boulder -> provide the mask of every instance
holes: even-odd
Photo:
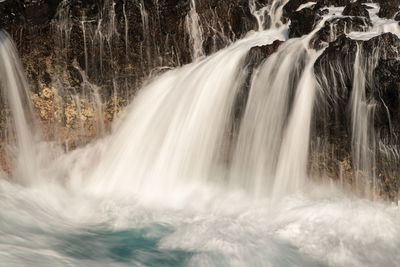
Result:
[[[322,19],[320,11],[315,8],[304,8],[298,11],[294,12],[293,12],[289,18],[291,22],[289,28],[289,36],[290,38],[299,37],[310,33],[314,28],[318,22]]]
[[[380,3],[380,9],[378,13],[378,16],[382,18],[393,19],[400,10],[399,8],[400,2],[396,0],[381,0]]]
[[[357,2],[353,3],[347,4],[343,12],[343,15],[346,16],[356,16],[365,17],[369,19],[370,18],[369,13],[365,7],[360,2]]]
[[[245,65],[252,69],[257,67],[272,54],[276,52],[280,46],[280,45],[285,42],[278,40],[276,40],[271,44],[260,46],[252,47],[246,57],[245,61]]]

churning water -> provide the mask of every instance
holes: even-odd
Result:
[[[7,149],[16,162],[15,171],[10,174],[2,173],[0,181],[0,266],[302,266],[397,266],[400,260],[400,211],[397,206],[356,198],[331,185],[315,185],[306,177],[311,118],[317,88],[312,66],[320,53],[307,48],[311,35],[287,41],[271,56],[255,70],[240,125],[232,136],[235,120],[234,112],[238,96],[246,78],[245,57],[252,47],[287,39],[287,26],[277,23],[270,29],[253,33],[215,54],[161,75],[142,89],[121,120],[115,123],[112,133],[83,148],[67,153],[41,141],[30,121],[27,86],[17,54],[7,35],[0,34],[0,79],[5,101],[12,113],[10,124],[14,134],[7,138]],[[192,37],[194,57],[201,57],[197,31]],[[193,13],[187,21],[189,31],[195,28],[197,17]],[[359,103],[364,99],[355,99],[354,120],[361,111]],[[258,17],[261,26],[265,18]]]

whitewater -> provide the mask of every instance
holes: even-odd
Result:
[[[9,152],[15,159],[15,171],[0,173],[0,266],[332,266],[400,266],[400,210],[397,204],[358,197],[335,183],[310,179],[307,172],[308,151],[313,107],[318,89],[312,67],[321,52],[307,47],[316,30],[305,37],[288,40],[288,27],[280,22],[281,5],[268,7],[274,10],[271,28],[263,31],[264,17],[257,17],[261,28],[207,58],[199,49],[198,38],[192,37],[194,62],[152,78],[141,90],[108,135],[74,151],[66,152],[56,144],[43,141],[33,122],[26,81],[15,48],[7,34],[0,32],[0,70],[3,98],[12,112],[10,126],[13,130],[8,141]],[[233,113],[246,77],[245,59],[251,47],[270,44],[276,40],[287,41],[254,71],[239,126]],[[370,34],[399,30],[389,22],[380,22]],[[352,38],[368,38],[364,33],[351,33]],[[187,21],[195,30],[196,18]],[[320,24],[333,16],[331,11]]]

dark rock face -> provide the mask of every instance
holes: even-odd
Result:
[[[335,41],[337,37],[342,35],[351,31],[357,31],[362,32],[368,30],[369,26],[371,26],[370,22],[367,18],[363,17],[343,17],[339,18],[334,18],[326,21],[324,25],[315,35],[311,41],[310,45],[314,48],[318,49],[322,47],[324,43],[326,44]]]
[[[320,103],[316,108],[317,115],[315,124],[316,135],[328,140],[327,142],[335,145],[337,155],[341,155],[343,161],[346,155],[350,155],[352,126],[351,115],[351,96],[354,85],[355,67],[362,71],[365,78],[365,101],[373,107],[371,121],[374,133],[369,133],[370,138],[378,138],[380,145],[397,145],[400,132],[399,108],[400,86],[398,75],[400,64],[399,56],[400,52],[400,39],[395,35],[388,32],[366,41],[352,40],[343,35],[333,42],[329,46],[317,60],[314,67],[316,75],[322,90],[319,99]],[[399,165],[393,157],[375,147],[371,147],[376,154],[376,172],[381,193],[393,197],[397,196],[396,178],[399,174]],[[355,65],[358,52],[359,54],[359,65]]]
[[[358,19],[337,19],[337,21],[342,21],[338,24],[339,29],[335,29],[338,33],[343,32],[343,26],[354,24],[354,29],[359,28],[363,24],[370,24],[369,19],[369,14],[367,10],[360,2],[350,3],[350,1],[340,1],[342,0],[335,1],[321,0],[317,1],[315,5],[296,11],[301,5],[309,2],[310,1],[292,0],[287,3],[283,9],[283,13],[286,18],[291,21],[289,32],[289,38],[298,37],[310,33],[322,18],[323,15],[328,11],[324,9],[327,6],[346,6],[342,14],[346,16],[350,16],[365,17],[369,21],[362,21]],[[325,42],[328,38],[323,38]],[[322,30],[326,32],[326,29]],[[337,23],[331,24],[334,25]]]
[[[0,4],[0,25],[6,26],[12,24],[23,26],[21,25],[28,23],[32,26],[36,26],[40,27],[44,26],[49,23],[54,16],[56,12],[58,6],[61,0],[37,0],[33,1],[13,0],[6,0]]]
[[[119,94],[125,95],[132,91],[132,85],[139,87],[140,83],[154,69],[161,66],[173,67],[190,62],[191,59],[187,20],[191,7],[191,0],[126,1],[96,0],[37,0],[33,1],[7,0],[0,3],[0,26],[10,32],[16,41],[26,68],[34,86],[33,91],[39,91],[41,83],[48,85],[50,77],[67,77],[61,82],[65,88],[70,88],[79,93],[81,89],[78,81],[82,80],[77,73],[77,69],[85,71],[90,81],[100,86],[102,95],[107,98],[117,90]],[[203,47],[206,54],[215,52],[257,27],[257,22],[250,11],[247,0],[220,0],[196,1],[196,9],[202,31]],[[39,63],[32,59],[38,57],[45,59]]]
[[[397,71],[398,66],[400,62],[399,58],[400,52],[400,39],[395,35],[390,33],[386,33],[366,41],[354,40],[350,39],[343,35],[333,42],[328,47],[315,63],[315,71],[320,83],[326,94],[331,94],[335,91],[346,104],[349,100],[348,98],[351,92],[354,75],[354,66],[357,51],[360,51],[363,58],[372,60],[368,66],[374,68],[365,70],[367,72],[369,71],[372,75],[367,87],[367,93],[368,97],[374,98],[376,102],[389,107],[390,121],[397,120],[396,114],[398,114],[400,107],[393,104],[388,105],[385,103],[393,103],[393,96],[399,95],[400,89],[400,84],[398,84]],[[387,114],[385,110],[378,107],[376,115],[380,118],[378,121],[380,127],[386,127],[386,134],[390,135]],[[379,114],[380,110],[384,113]]]
[[[351,3],[347,5],[346,6],[343,12],[343,15],[348,16],[360,16],[365,17],[369,19],[369,13],[365,7],[359,2],[354,2],[356,3]]]
[[[351,0],[318,0],[317,3],[318,7],[331,6],[339,7],[341,6],[345,6],[352,2]]]
[[[289,36],[290,38],[299,37],[303,35],[308,34],[313,30],[315,26],[321,19],[321,15],[320,11],[319,11],[314,8],[304,8],[300,10],[292,13],[289,18],[291,22],[290,26],[289,27]]]
[[[333,6],[337,7],[341,6],[345,6],[351,3],[351,1],[349,0],[317,0],[313,1],[305,0],[290,0],[283,8],[283,17],[288,18],[302,5],[311,2],[316,2],[315,9],[316,10],[326,7]]]
[[[288,18],[294,13],[300,6],[309,2],[308,0],[290,0],[283,8],[283,17]]]
[[[211,40],[212,38],[216,44],[220,44],[214,49],[207,48],[206,51],[212,52],[221,48],[221,44],[226,43],[223,39],[227,37],[232,40],[240,38],[249,31],[256,29],[257,23],[255,17],[251,14],[248,0],[237,0],[239,1],[231,0],[226,1],[208,0],[196,0],[196,9],[200,17],[203,24],[203,27],[207,33],[206,42],[206,46],[210,46]],[[223,34],[215,32],[215,29],[219,29]],[[210,27],[205,24],[213,25]]]
[[[400,10],[399,5],[400,7],[400,2],[396,0],[381,0],[380,3],[380,9],[378,15],[379,17],[384,18],[391,19],[395,17],[396,15]]]
[[[252,69],[257,67],[272,54],[275,53],[283,42],[284,41],[276,40],[271,44],[262,46],[258,46],[251,48],[245,60],[245,65]]]

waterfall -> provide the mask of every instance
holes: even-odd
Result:
[[[84,16],[83,15],[81,23],[83,38],[84,46],[84,50],[85,68],[85,72],[88,73],[88,54],[87,45],[86,28],[86,24],[85,26],[86,21],[86,17]]]
[[[308,154],[308,143],[311,113],[313,106],[314,82],[312,66],[317,56],[306,49],[307,40],[297,40],[286,44],[276,53],[270,56],[258,70],[252,82],[249,98],[240,130],[233,162],[232,175],[236,177],[234,184],[247,187],[256,195],[267,195],[273,193],[280,195],[286,192],[292,186],[298,189],[304,181],[306,174],[305,168]],[[293,108],[289,104],[293,102]],[[295,92],[291,91],[296,88]]]
[[[146,60],[149,67],[151,62],[151,58],[150,33],[149,19],[147,11],[145,7],[144,1],[142,0],[139,5],[140,5],[140,8],[142,23],[143,34],[144,42],[145,47],[142,47],[142,54],[144,49],[145,51],[145,57],[142,56],[142,58]]]
[[[7,33],[0,31],[0,80],[1,98],[0,127],[6,122],[4,138],[0,144],[0,164],[4,167],[4,156],[12,159],[0,174],[0,265],[10,266],[299,266],[397,266],[400,261],[400,216],[398,203],[389,203],[368,197],[379,185],[379,160],[388,160],[388,171],[399,167],[400,151],[397,138],[399,109],[392,113],[391,107],[399,102],[388,103],[384,90],[376,86],[378,64],[393,61],[388,72],[399,70],[398,51],[391,46],[389,50],[364,41],[382,32],[400,28],[396,20],[378,20],[378,6],[369,4],[373,25],[359,28],[370,32],[355,32],[346,23],[354,18],[340,14],[344,7],[329,7],[318,15],[312,31],[300,37],[288,39],[292,24],[281,22],[285,0],[249,1],[248,20],[258,24],[257,31],[251,30],[240,40],[224,34],[236,32],[231,25],[225,25],[216,17],[221,16],[215,9],[205,10],[201,0],[182,1],[183,15],[177,26],[183,35],[169,32],[162,37],[165,11],[179,1],[140,0],[131,2],[106,0],[89,12],[78,13],[80,19],[72,20],[70,5],[73,1],[64,0],[58,10],[55,42],[66,50],[45,64],[57,66],[45,88],[57,95],[50,97],[29,88],[16,48]],[[38,100],[51,115],[59,111],[52,104],[71,109],[63,124],[66,138],[78,137],[79,147],[46,139],[46,126],[38,133],[39,127],[50,121],[41,117],[35,120]],[[136,85],[131,84],[128,75],[145,75],[150,76],[134,96],[131,103],[117,116],[118,102],[123,92],[119,81],[125,79],[125,87],[133,93]],[[377,115],[388,116],[389,142],[381,137],[377,125]],[[331,166],[330,160],[339,160],[338,178],[326,179]],[[226,47],[217,51],[210,49],[220,33]],[[388,34],[376,42],[399,44],[399,40]],[[397,97],[397,87],[387,82],[385,89]],[[73,63],[67,62],[76,47],[81,51]],[[312,173],[315,164],[322,164],[326,173]],[[87,130],[96,138],[89,143],[83,139]],[[339,186],[347,183],[354,187],[350,193]],[[312,2],[300,5],[296,12],[316,4]],[[91,83],[104,79],[108,87]],[[115,118],[111,126],[105,123],[110,115]],[[192,62],[178,67],[174,64],[187,62],[191,55]],[[333,25],[336,20],[346,19],[345,24]],[[130,36],[136,31],[143,31],[143,36]],[[203,21],[208,11],[212,21]],[[241,6],[243,1],[227,1]],[[114,67],[121,62],[127,69]],[[21,58],[27,57],[23,46]],[[344,152],[343,158],[332,156]],[[136,17],[130,20],[135,7]],[[84,123],[90,116],[92,124]],[[78,45],[72,42],[78,36]]]
[[[125,37],[124,35],[125,41],[125,45],[126,63],[130,62],[129,61],[128,53],[129,39],[129,23],[126,11],[126,0],[124,0],[123,5],[123,13],[125,24]]]
[[[33,183],[37,178],[38,169],[37,162],[37,157],[34,144],[34,134],[33,130],[28,123],[34,124],[32,107],[30,102],[29,87],[25,77],[24,71],[19,59],[18,53],[8,34],[0,30],[0,87],[2,91],[4,107],[10,109],[12,116],[12,121],[13,127],[11,128],[12,134],[15,138],[17,149],[15,159],[15,172],[14,176],[19,180],[26,183]],[[12,144],[14,140],[8,140]]]
[[[283,5],[288,1],[273,1],[258,11],[254,0],[249,2],[250,9],[259,22],[259,31],[206,58],[200,58],[204,55],[202,31],[195,2],[191,0],[191,8],[185,20],[186,26],[190,39],[192,56],[195,62],[159,76],[142,89],[118,126],[101,145],[106,154],[95,154],[99,163],[91,167],[82,183],[89,187],[89,191],[111,193],[117,191],[133,192],[138,194],[156,190],[160,195],[180,186],[214,183],[245,191],[257,198],[268,196],[278,199],[288,194],[299,192],[307,182],[309,158],[309,145],[317,82],[314,76],[314,63],[323,50],[317,51],[309,48],[309,44],[317,31],[333,16],[328,12],[311,33],[301,38],[287,40],[287,27],[279,24]],[[352,152],[356,184],[359,188],[369,176],[375,189],[375,136],[373,131],[374,103],[369,103],[365,94],[366,81],[363,77],[372,75],[367,66],[374,62],[364,62],[359,51],[354,66],[353,90],[351,94]],[[99,136],[105,136],[103,108],[97,87],[89,83],[87,75],[89,62],[88,55],[87,20],[84,15],[81,24],[84,42],[85,72],[80,73],[83,78],[82,87],[85,96],[94,102],[94,115],[97,119],[96,131]],[[106,40],[113,59],[112,40],[117,33],[115,26],[115,3],[108,0],[109,9],[106,16],[98,22],[96,32],[102,49],[102,39]],[[245,59],[252,47],[270,44],[276,40],[286,40],[279,50],[271,55],[254,70],[247,69]],[[143,1],[140,1],[140,10],[148,60],[150,60],[149,18]],[[80,95],[73,95],[77,111],[81,134],[85,135]],[[27,138],[20,137],[19,145],[29,159],[32,152]],[[112,81],[113,88],[114,114],[119,91],[115,72]],[[243,112],[238,119],[235,112],[238,99],[244,95]],[[19,124],[15,132],[21,134],[29,131],[21,128],[26,122]],[[124,1],[122,8],[125,21],[125,32],[128,28]],[[266,11],[271,23],[267,24],[264,15]],[[128,35],[126,31],[124,39],[126,51]],[[15,117],[22,113],[14,108]],[[270,29],[262,30],[269,25]]]
[[[157,192],[161,195],[181,185],[189,185],[195,183],[206,183],[210,181],[218,182],[224,171],[223,163],[225,159],[223,153],[224,144],[232,124],[233,117],[232,113],[237,93],[245,77],[238,72],[242,67],[244,59],[249,49],[255,45],[270,43],[276,39],[285,38],[279,31],[274,31],[256,34],[200,62],[191,64],[180,69],[166,73],[142,90],[141,94],[136,98],[123,124],[114,134],[110,141],[107,155],[104,155],[103,162],[94,173],[91,188],[103,192],[132,190],[138,193]],[[130,140],[128,144],[123,140]]]
[[[195,0],[191,0],[191,9],[187,16],[186,17],[186,25],[187,31],[189,35],[191,50],[192,60],[194,60],[204,55],[203,46],[203,31],[202,27],[200,23],[200,19],[196,11],[196,9]]]
[[[248,101],[237,132],[232,132],[237,119],[234,113],[239,95],[251,73],[246,71],[245,58],[252,47],[269,44],[276,40],[286,40],[286,27],[275,28],[275,23],[270,30],[256,32],[207,58],[161,75],[142,90],[128,110],[124,119],[111,135],[101,145],[106,153],[92,153],[99,163],[86,174],[84,180],[78,181],[74,178],[73,184],[84,184],[88,191],[99,193],[110,193],[121,192],[147,195],[152,192],[162,195],[180,188],[200,184],[210,184],[230,185],[235,188],[241,188],[257,197],[273,196],[279,198],[289,193],[297,192],[305,182],[307,174],[308,147],[315,86],[315,80],[312,67],[318,54],[306,47],[312,35],[304,39],[287,41],[279,51],[271,55],[254,73],[248,93]],[[202,30],[198,30],[199,20],[194,0],[186,21],[192,44],[192,53],[194,60],[202,55]],[[99,102],[97,90],[90,87],[86,77],[87,70],[81,74],[84,79],[82,87],[86,95],[94,95],[95,103]],[[111,50],[111,39],[114,33],[114,4],[111,2],[110,23],[105,36]],[[140,4],[144,33],[148,31],[148,15],[143,0]],[[80,118],[82,110],[80,98],[76,94],[75,99],[81,131],[85,128]],[[269,6],[270,16],[279,16],[280,3],[273,3]],[[88,67],[85,19],[81,22],[85,45],[85,67]],[[98,132],[104,134],[103,123],[98,123]],[[115,101],[117,90],[114,78],[113,96]],[[101,105],[97,104],[96,112],[101,112]]]
[[[282,10],[285,5],[289,0],[285,0],[271,1],[266,5],[258,9],[257,8],[257,0],[249,0],[249,7],[252,14],[256,18],[258,26],[258,31],[261,31],[267,28],[278,28],[283,25],[281,21],[282,14]]]
[[[366,94],[366,83],[371,80],[372,72],[376,65],[375,59],[363,59],[362,48],[358,47],[355,60],[354,69],[353,88],[351,96],[352,128],[352,150],[356,187],[361,194],[367,194],[376,190],[375,171],[375,139],[373,123],[375,104],[367,99]]]

